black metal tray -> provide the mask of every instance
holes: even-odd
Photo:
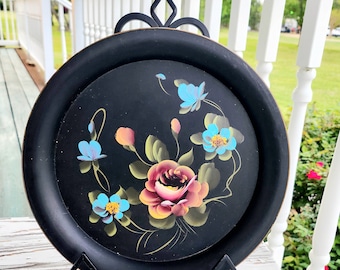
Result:
[[[288,148],[285,128],[276,104],[264,83],[245,62],[222,46],[204,37],[176,30],[163,28],[153,28],[116,34],[92,45],[70,59],[50,80],[35,104],[27,126],[24,143],[23,166],[27,194],[36,219],[52,243],[73,264],[84,252],[98,269],[213,269],[226,253],[236,266],[262,241],[275,219],[285,192],[288,169]]]

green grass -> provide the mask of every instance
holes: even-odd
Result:
[[[271,91],[281,110],[285,112],[292,107],[292,91],[296,88],[297,84],[296,74],[298,70],[296,62],[299,38],[295,35],[282,34],[280,38],[277,60],[273,65],[273,71],[270,77],[271,87]],[[313,94],[313,99],[312,104],[314,104],[318,110],[339,109],[340,99],[340,81],[337,73],[338,59],[340,59],[340,40],[332,37],[328,37],[325,46],[321,67],[316,69],[317,75],[312,84]],[[249,65],[255,69],[256,65],[256,52],[258,32],[249,32],[247,43],[247,48],[244,54],[244,59]],[[220,42],[227,45],[227,30],[222,28]]]

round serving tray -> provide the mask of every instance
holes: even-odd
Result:
[[[35,217],[48,238],[63,255],[73,264],[84,252],[98,269],[168,269],[172,267],[183,269],[213,269],[226,253],[236,266],[262,241],[275,219],[284,196],[288,170],[288,149],[285,128],[278,109],[265,84],[245,62],[222,46],[204,37],[172,29],[152,28],[116,34],[91,45],[73,57],[51,78],[35,104],[27,126],[24,143],[23,160],[24,179],[29,200]]]

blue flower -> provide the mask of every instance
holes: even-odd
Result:
[[[130,207],[130,205],[128,201],[124,199],[121,199],[119,195],[115,194],[109,197],[105,194],[104,193],[100,193],[95,201],[93,201],[92,205],[92,209],[94,213],[101,217],[102,217],[102,221],[106,224],[110,224],[113,220],[113,215],[116,220],[123,218],[123,212],[127,211]]]
[[[237,143],[236,139],[233,137],[230,128],[223,128],[219,129],[217,125],[212,123],[213,124],[209,124],[207,130],[205,130],[202,134],[203,142],[203,146],[204,150],[210,153],[216,152],[218,155],[222,155],[226,153],[226,151],[231,151],[236,149]]]
[[[94,161],[106,157],[106,155],[102,154],[101,153],[102,149],[100,144],[96,141],[92,140],[90,142],[84,141],[79,142],[78,147],[79,150],[82,155],[81,156],[77,156],[77,159],[83,161]]]
[[[181,105],[179,106],[187,112],[191,111],[192,112],[195,110],[199,110],[201,105],[201,101],[204,100],[208,93],[204,93],[205,83],[206,82],[202,82],[198,87],[193,85],[194,84],[187,84],[183,83],[178,86],[178,95],[184,102],[180,104]]]
[[[161,80],[166,80],[166,76],[164,74],[160,73],[155,75],[157,76],[156,77]]]

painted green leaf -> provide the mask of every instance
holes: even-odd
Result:
[[[203,143],[203,141],[202,132],[201,132],[194,134],[190,136],[190,138],[191,142],[197,145],[202,145]]]
[[[209,215],[209,211],[206,211],[202,213],[199,208],[190,208],[188,213],[184,216],[183,217],[186,222],[190,225],[195,227],[199,227],[205,224],[207,220]]]
[[[128,200],[131,205],[137,205],[141,203],[140,199],[139,198],[139,193],[135,188],[131,187],[130,187],[126,190],[127,198]]]
[[[153,154],[153,146],[155,142],[157,139],[158,138],[152,135],[149,135],[146,140],[145,145],[145,152],[146,156],[150,161],[155,162],[156,162],[156,159]]]
[[[161,141],[157,139],[153,145],[153,155],[155,158],[157,162],[159,162],[163,160],[169,159],[169,154],[167,150],[166,145]]]
[[[213,153],[206,152],[205,155],[205,159],[208,160],[212,160],[214,157],[215,159],[215,157],[217,153],[215,152],[211,152]]]
[[[189,84],[186,80],[182,79],[178,79],[174,80],[174,83],[176,87],[179,87],[180,84],[184,84],[183,83],[188,85]]]
[[[100,219],[100,216],[99,216],[92,211],[91,215],[89,217],[89,222],[93,223],[97,223]]]
[[[91,168],[91,161],[83,161],[79,163],[80,171],[80,172],[84,174],[88,172]]]
[[[119,190],[115,193],[120,196],[121,199],[127,199],[128,197],[126,191],[123,187],[120,186]]]
[[[95,191],[89,192],[88,195],[89,200],[91,204],[96,200],[98,196],[101,192],[102,191],[96,190]]]
[[[235,136],[235,138],[238,143],[242,143],[244,140],[244,135],[238,130],[234,128],[230,128],[231,132],[232,132],[231,134],[234,138]]]
[[[216,167],[215,169],[215,164],[211,162],[212,163],[208,163],[202,164],[198,172],[198,181],[202,183],[205,182],[207,182],[209,186],[209,190],[211,190],[215,189],[218,185],[220,181],[220,172]]]
[[[213,124],[214,119],[217,115],[212,113],[207,113],[204,119],[204,125],[207,129],[208,127],[212,122]]]
[[[225,161],[229,160],[232,156],[232,152],[227,150],[224,154],[220,155],[219,154],[219,159],[223,161]]]
[[[184,154],[179,158],[178,162],[180,165],[191,166],[194,160],[193,149],[192,147],[191,150]]]
[[[187,114],[189,111],[190,113],[191,107],[187,107],[185,108],[180,108],[179,113],[180,114]]]
[[[126,227],[130,225],[131,223],[130,217],[129,219],[126,215],[126,213],[125,211],[123,218],[120,219],[120,222],[122,226]]]
[[[115,235],[117,231],[117,228],[115,223],[113,222],[108,225],[104,227],[104,231],[108,234],[107,235],[111,237]]]
[[[230,126],[229,121],[226,117],[218,115],[217,114],[214,118],[213,123],[216,124],[220,131],[223,128],[228,128]]]
[[[171,229],[175,224],[176,220],[176,217],[173,215],[170,216],[164,219],[156,219],[150,216],[149,217],[149,221],[151,225],[157,228],[165,230],[167,229]]]
[[[141,161],[138,160],[134,162],[130,164],[129,163],[129,168],[131,173],[135,178],[140,179],[146,179],[147,177],[147,173],[150,167],[141,162]]]

